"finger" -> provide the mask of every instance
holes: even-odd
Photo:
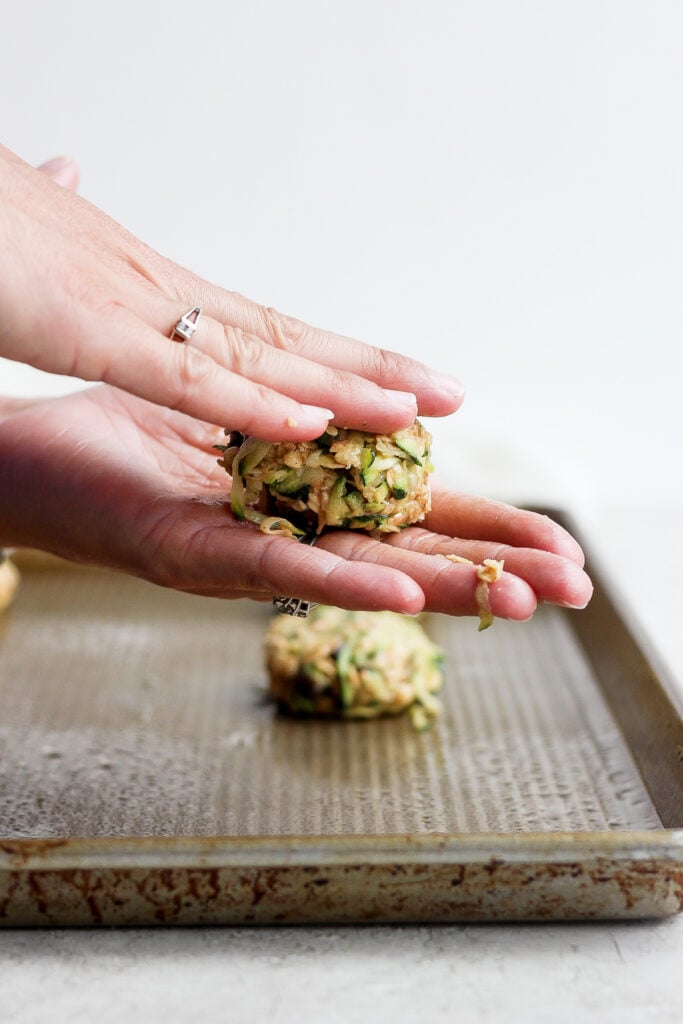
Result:
[[[580,566],[584,565],[584,554],[579,544],[566,530],[547,516],[525,510],[497,501],[451,492],[434,485],[432,489],[432,509],[425,520],[425,526],[435,533],[471,540],[479,539],[517,547],[529,547],[551,552],[569,559]]]
[[[425,595],[425,610],[453,615],[478,615],[479,611],[475,593],[479,580],[474,566],[453,563],[443,558],[410,550],[403,550],[395,546],[347,531],[322,534],[316,548],[331,551],[349,561],[359,560],[369,564],[375,573],[386,567],[402,572],[417,583]],[[536,607],[536,596],[528,583],[512,574],[504,572],[500,580],[489,585],[490,608],[495,616],[525,621],[532,615]]]
[[[573,561],[563,556],[533,548],[520,548],[488,541],[462,540],[445,537],[420,528],[411,528],[388,537],[386,543],[404,549],[430,556],[454,554],[464,557],[477,564],[482,564],[485,558],[503,561],[507,571],[526,581],[540,600],[574,608],[584,608],[592,595],[592,584],[586,573]]]
[[[212,318],[202,317],[189,344],[203,352],[217,363],[244,378],[265,386],[305,404],[323,405],[333,410],[335,421],[347,427],[363,430],[371,429],[384,433],[393,432],[413,423],[418,410],[413,396],[385,390],[376,384],[352,373],[335,369],[266,344],[259,338],[234,327],[224,326]]]
[[[247,299],[240,295],[214,286],[185,272],[183,283],[188,304],[197,303],[210,316],[221,323],[230,325],[258,338],[277,349],[295,354],[335,369],[355,374],[391,391],[406,392],[416,396],[419,414],[427,416],[445,416],[459,409],[464,397],[464,386],[455,376],[434,371],[417,361],[389,350],[365,344],[347,337],[316,328]],[[371,429],[377,429],[371,421]]]
[[[273,347],[254,335],[247,334],[239,328],[224,325],[210,317],[201,315],[191,340],[185,343],[201,351],[219,365],[247,380],[266,386],[301,403],[328,407],[333,411],[335,420],[350,428],[391,432],[412,424],[418,412],[414,396],[385,390],[374,383],[354,374],[335,369]],[[145,311],[139,304],[135,306],[136,312],[161,331],[178,316],[177,306],[159,297],[153,301],[147,298]]]
[[[178,517],[176,528],[183,541],[175,542],[173,531],[165,538],[164,551],[172,553],[164,569],[158,552],[152,552],[148,575],[163,584],[220,596],[234,596],[236,590],[289,596],[354,610],[388,610],[417,614],[424,607],[424,595],[419,585],[400,571],[390,567],[349,562],[329,551],[302,544],[292,539],[268,536],[249,524],[237,524],[224,513],[221,518],[217,509],[213,515],[213,525],[208,526],[205,509],[201,527],[194,527],[193,541],[187,542],[187,520]],[[196,509],[191,509],[187,516],[196,516]],[[166,505],[160,514],[168,513]]]
[[[68,157],[62,156],[58,156],[45,162],[38,167],[39,170],[47,175],[55,183],[71,191],[76,191],[78,187],[80,178],[80,174],[78,166],[75,161]]]
[[[77,363],[67,371],[86,380],[101,380],[160,405],[179,410],[204,421],[221,424],[266,440],[299,440],[315,438],[323,432],[332,415],[332,411],[303,404],[220,366],[206,354],[187,344],[174,342],[143,323],[134,313],[117,305],[106,333],[96,318],[81,314],[77,328],[82,336]]]
[[[255,601],[263,604],[272,602],[274,596],[269,593],[261,591],[242,590],[236,589],[227,594],[219,588],[213,587],[200,588],[183,588],[183,593],[187,593],[194,596],[209,597],[225,600],[246,600]]]

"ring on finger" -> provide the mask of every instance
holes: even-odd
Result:
[[[182,342],[190,341],[197,328],[198,321],[201,315],[201,307],[197,306],[191,309],[182,316],[175,325],[170,335],[171,340]]]

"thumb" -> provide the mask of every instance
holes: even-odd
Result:
[[[68,157],[62,156],[57,156],[40,165],[38,169],[49,176],[53,182],[72,191],[77,190],[79,182],[80,176],[79,168],[75,161]]]

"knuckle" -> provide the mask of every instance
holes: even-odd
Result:
[[[301,321],[283,314],[271,307],[260,307],[260,315],[266,335],[270,343],[279,348],[290,351],[296,351],[305,340],[310,328]]]
[[[334,395],[343,395],[345,399],[349,400],[365,398],[367,397],[364,386],[364,382],[352,374],[333,368],[326,368],[324,374],[324,384]]]
[[[232,371],[243,377],[249,377],[253,371],[261,365],[266,355],[266,348],[258,338],[230,325],[225,325],[223,329],[227,351],[226,363]]]
[[[496,544],[486,556],[488,558],[498,561],[505,561],[506,557],[508,557],[511,551],[510,546],[503,544]]]
[[[399,354],[387,349],[368,346],[361,351],[361,363],[364,375],[379,381],[392,382],[405,376],[405,362]]]
[[[178,352],[175,376],[175,392],[172,408],[179,408],[188,398],[205,393],[215,374],[215,364],[199,350],[187,345],[176,345],[176,351]]]

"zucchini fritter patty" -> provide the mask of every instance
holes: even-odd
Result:
[[[238,445],[226,446],[220,462],[233,477],[231,507],[236,516],[256,523],[266,532],[286,531],[295,536],[318,534],[325,528],[361,529],[370,532],[394,532],[422,520],[430,509],[430,492],[428,476],[432,469],[430,458],[431,436],[416,420],[411,427],[387,436],[330,426],[320,438],[312,441],[271,443],[248,438]]]
[[[305,620],[283,615],[272,620],[266,635],[265,648],[271,695],[282,709],[297,715],[352,718],[371,718],[399,713],[410,708],[417,727],[424,727],[439,710],[439,703],[434,695],[441,687],[443,680],[443,656],[440,648],[431,641],[416,620],[389,611],[373,612],[347,611],[327,606],[317,606]]]

